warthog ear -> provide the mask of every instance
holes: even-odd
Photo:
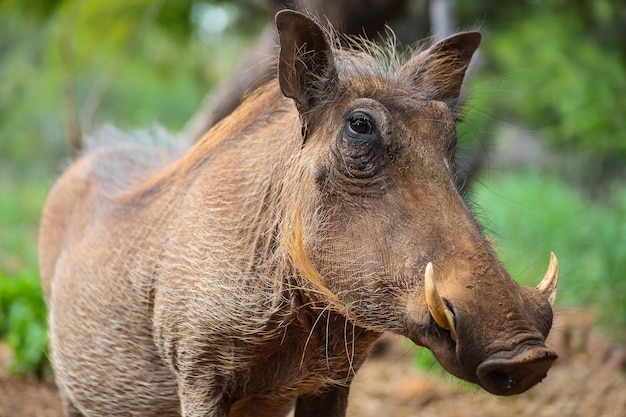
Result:
[[[474,53],[478,47],[481,39],[481,33],[473,31],[459,33],[444,39],[416,55],[398,70],[398,76],[409,78],[415,87],[424,93],[426,98],[444,101],[459,98],[461,88],[465,74]]]
[[[275,20],[279,35],[280,47],[278,70],[278,78],[280,87],[285,97],[293,98],[300,113],[305,113],[315,106],[324,95],[335,74],[335,69],[332,50],[328,36],[322,27],[306,15],[290,10],[282,10],[276,14]]]

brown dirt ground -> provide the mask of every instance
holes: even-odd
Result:
[[[626,350],[609,345],[593,327],[590,314],[578,312],[558,314],[549,344],[559,351],[560,358],[542,383],[522,395],[506,398],[493,396],[483,391],[455,382],[447,381],[436,372],[426,372],[409,365],[416,348],[407,347],[407,343],[396,337],[387,337],[384,353],[370,359],[358,374],[352,387],[348,416],[373,417],[451,416],[462,417],[501,417],[506,416],[529,417],[622,417],[626,416]],[[22,380],[12,379],[0,369],[0,417],[61,417],[59,400],[53,383],[30,379]],[[7,356],[6,347],[0,350],[0,365],[6,365]]]

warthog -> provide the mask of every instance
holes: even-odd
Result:
[[[293,11],[282,11],[275,16],[281,45],[277,80],[262,87],[183,155],[143,144],[101,146],[76,161],[57,181],[44,208],[40,237],[40,268],[49,311],[51,357],[68,416],[280,416],[295,408],[295,416],[344,416],[350,382],[381,332],[395,332],[431,349],[448,372],[502,395],[521,393],[542,380],[557,356],[543,344],[550,328],[558,267],[554,256],[542,283],[536,288],[520,287],[504,270],[456,188],[454,178],[455,119],[463,76],[481,37],[477,32],[459,33],[415,54],[405,64],[377,60],[375,46],[349,51],[336,47],[336,39],[311,18]]]

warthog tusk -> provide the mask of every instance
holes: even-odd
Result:
[[[445,304],[438,292],[434,280],[433,266],[431,262],[429,262],[426,267],[425,274],[425,288],[426,300],[429,311],[436,323],[443,328],[450,331],[452,336],[456,341],[456,335],[454,314],[450,310]]]
[[[551,305],[553,305],[555,300],[556,294],[556,288],[559,276],[559,266],[557,258],[553,252],[551,252],[550,257],[550,262],[546,273],[543,279],[536,288],[547,298]]]

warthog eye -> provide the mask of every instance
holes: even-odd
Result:
[[[363,135],[371,135],[374,129],[373,124],[369,116],[362,112],[355,112],[348,118],[347,132],[349,136],[357,138],[362,138]]]
[[[371,178],[379,171],[383,163],[383,158],[381,157],[382,139],[376,117],[362,110],[352,110],[345,117],[344,126],[340,135],[336,154],[337,160],[343,167],[342,171],[350,178]]]
[[[348,136],[354,139],[363,140],[370,140],[375,134],[375,125],[372,120],[371,116],[361,111],[356,111],[348,116],[345,127],[345,131]]]

